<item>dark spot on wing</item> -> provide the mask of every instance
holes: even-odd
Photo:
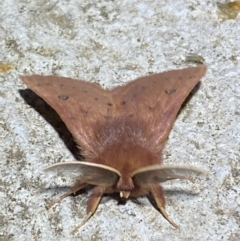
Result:
[[[175,91],[176,93],[176,89],[168,89],[164,91],[166,92],[165,93],[169,94],[169,95],[174,93]]]
[[[87,93],[87,91],[85,90],[82,92]]]
[[[62,100],[66,100],[70,97],[67,95],[59,95],[58,98]]]
[[[83,109],[82,107],[79,107],[79,111],[85,116],[87,116],[88,115],[88,111]]]
[[[98,98],[94,98],[96,102],[97,100],[98,102]]]
[[[155,109],[153,107],[149,106],[149,111],[153,111]]]
[[[112,106],[112,103],[108,103],[108,106]]]
[[[121,105],[125,105],[126,103],[127,102],[123,101],[122,100]]]
[[[65,84],[61,84],[60,87],[62,88],[64,85]]]

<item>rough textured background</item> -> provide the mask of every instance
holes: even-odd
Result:
[[[0,60],[13,65],[13,71],[0,73],[0,176],[0,240],[123,240],[169,240],[173,241],[184,240],[223,240],[236,241],[240,239],[240,110],[240,17],[222,22],[217,18],[217,1],[195,0],[160,1],[156,0],[114,0],[110,1],[44,0],[2,0],[0,16]],[[175,181],[164,184],[166,190],[167,210],[172,218],[182,227],[176,231],[151,205],[146,198],[140,198],[141,205],[129,200],[125,205],[117,205],[117,200],[107,197],[103,199],[96,213],[74,238],[69,232],[84,218],[88,192],[76,197],[68,197],[49,211],[44,207],[55,197],[61,195],[66,189],[43,189],[41,172],[44,167],[56,162],[75,159],[70,151],[73,147],[69,134],[52,110],[39,98],[25,91],[18,91],[26,88],[19,79],[19,75],[38,73],[72,77],[100,83],[103,87],[111,87],[123,84],[137,77],[170,69],[190,66],[184,59],[190,52],[203,56],[208,67],[208,71],[200,87],[179,115],[169,138],[165,151],[165,161],[192,163],[210,169],[210,177],[199,180],[194,184]]]

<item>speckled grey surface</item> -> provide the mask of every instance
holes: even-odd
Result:
[[[169,1],[148,0],[116,1],[67,1],[41,0],[37,1],[17,0],[2,0],[0,16],[0,60],[13,64],[16,68],[8,73],[0,73],[0,151],[1,155],[0,168],[0,240],[120,240],[149,240],[153,241],[168,240],[175,241],[186,240],[223,240],[236,241],[240,239],[240,96],[240,17],[220,23],[217,15],[217,1],[191,1],[187,0]],[[203,56],[208,67],[208,72],[202,80],[201,86],[178,116],[164,152],[165,161],[176,163],[192,163],[209,169],[210,175],[206,178],[197,180],[195,184],[177,181],[165,183],[168,214],[182,227],[179,231],[175,229],[154,209],[146,198],[140,198],[141,205],[129,200],[125,205],[117,205],[117,200],[108,196],[103,199],[96,213],[74,238],[70,233],[76,224],[80,223],[85,214],[86,203],[89,193],[67,198],[50,210],[46,210],[46,204],[66,191],[66,189],[44,189],[42,181],[42,169],[52,163],[75,159],[70,151],[72,147],[68,132],[63,128],[63,124],[42,100],[21,90],[25,88],[18,75],[49,74],[72,77],[100,83],[104,87],[112,87],[123,84],[137,77],[166,70],[190,66],[184,61],[189,52]]]

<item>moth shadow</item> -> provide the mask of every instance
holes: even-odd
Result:
[[[61,193],[60,195],[68,192],[72,187],[73,186],[69,186],[68,185],[64,186],[60,186],[46,187],[45,187],[40,190],[45,193],[52,193],[56,190],[57,192]],[[74,196],[72,197],[78,196],[84,194],[88,194],[91,190],[93,188],[87,187],[85,187],[79,190],[74,193],[69,194],[68,196]]]
[[[181,111],[185,108],[187,104],[199,89],[201,85],[201,82],[198,82],[196,85],[186,98],[183,103],[178,113],[178,115],[179,115]]]
[[[73,155],[75,159],[79,160],[83,159],[82,154],[81,156],[81,151],[74,140],[73,136],[72,135],[69,131],[64,123],[54,109],[49,106],[48,104],[32,91],[30,89],[26,89],[22,90],[22,88],[19,92],[19,93],[24,100],[28,104],[38,112],[51,126],[55,129],[59,136],[63,141],[66,146]]]

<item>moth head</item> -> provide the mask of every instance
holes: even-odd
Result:
[[[68,178],[72,179],[74,183],[89,184],[106,188],[106,193],[119,192],[120,197],[127,199],[130,195],[136,196],[137,193],[142,193],[141,187],[146,191],[150,185],[163,182],[170,180],[177,179],[186,179],[193,182],[193,178],[201,174],[206,173],[204,170],[196,167],[182,164],[176,165],[162,165],[164,164],[151,165],[141,168],[129,174],[121,173],[117,170],[111,167],[105,165],[87,162],[74,161],[70,162],[59,163],[52,165],[45,169],[46,172],[54,172],[55,176],[60,176],[64,178]]]
[[[127,199],[129,196],[131,192],[135,187],[132,179],[130,176],[120,176],[116,186],[118,191],[119,191],[121,199],[122,198],[123,198]]]

